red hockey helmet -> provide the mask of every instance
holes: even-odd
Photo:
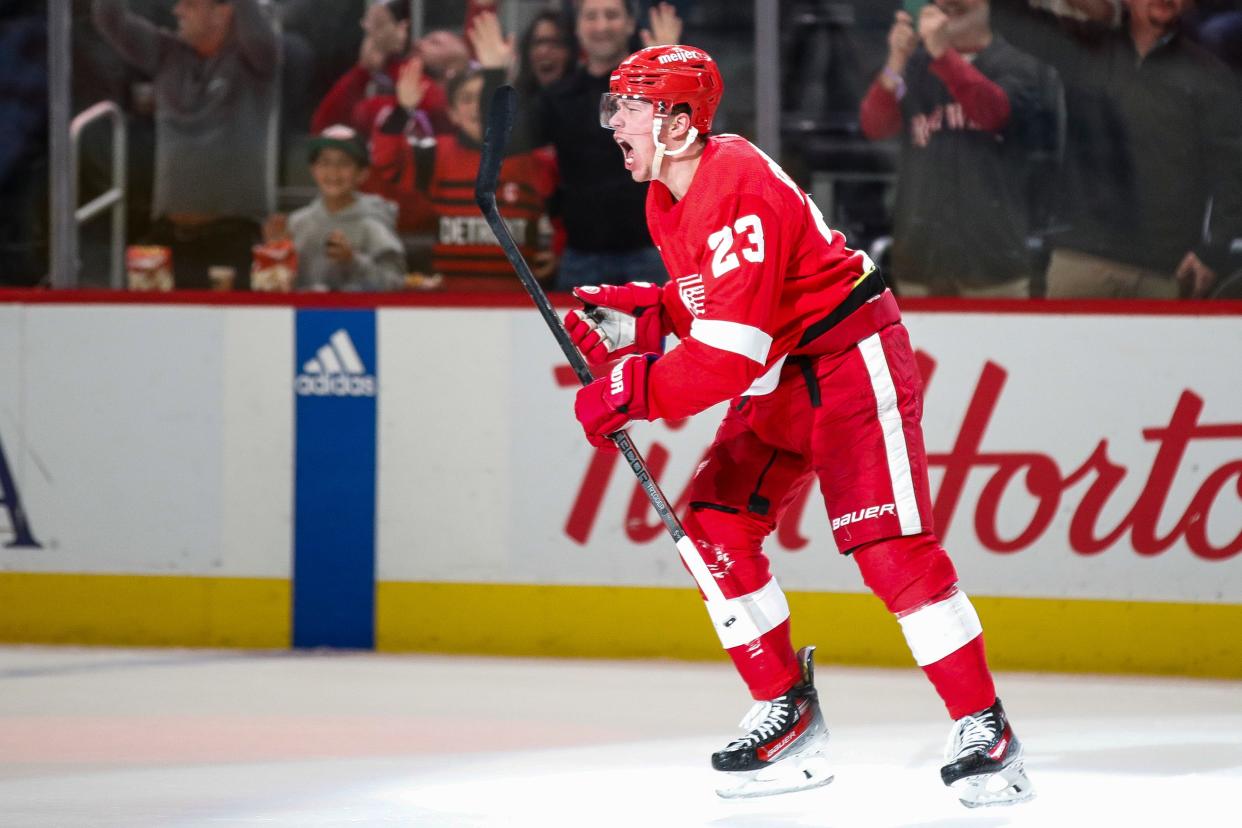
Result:
[[[604,98],[616,100],[614,96],[647,100],[654,104],[656,117],[667,117],[677,104],[687,104],[691,111],[691,125],[701,134],[708,133],[723,91],[723,82],[715,61],[703,50],[687,45],[669,45],[644,48],[627,57],[610,76],[610,93]]]

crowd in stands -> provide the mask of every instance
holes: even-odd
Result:
[[[645,185],[632,182],[598,116],[599,101],[617,64],[637,46],[695,40],[705,4],[608,0],[553,0],[525,14],[520,31],[505,31],[505,0],[467,0],[427,4],[422,28],[415,27],[407,0],[75,0],[75,111],[105,97],[119,101],[130,115],[129,244],[168,251],[177,287],[304,290],[517,289],[517,281],[473,203],[473,188],[490,94],[504,82],[516,86],[520,112],[497,190],[502,212],[535,272],[549,288],[667,278],[644,222]],[[1005,298],[1199,298],[1242,294],[1242,0],[895,0],[884,47],[868,58],[854,124],[856,140],[898,147],[890,239],[862,239],[900,295]],[[0,201],[13,215],[36,215],[17,169],[39,166],[22,148],[45,137],[46,101],[36,99],[47,77],[19,59],[6,74],[11,117],[0,118]],[[30,222],[13,221],[0,234],[0,283],[32,267]],[[5,27],[3,60],[21,53],[41,32],[37,21]],[[105,154],[86,142],[81,186],[89,199]]]
[[[887,58],[862,104],[861,126],[870,138],[901,136],[902,153],[889,274],[906,294],[977,297],[1122,298],[1201,298],[1239,290],[1230,277],[1242,267],[1242,104],[1238,75],[1188,34],[1189,0],[942,0],[911,12],[897,11],[889,36]],[[1199,25],[1199,29],[1218,32],[1206,43],[1225,43],[1224,31],[1238,32],[1236,11]]]

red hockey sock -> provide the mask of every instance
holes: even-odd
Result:
[[[789,623],[787,619],[747,645],[732,648],[726,651],[732,659],[737,670],[755,700],[770,700],[784,693],[801,679],[801,670],[790,640]]]
[[[963,646],[941,659],[922,668],[944,702],[951,718],[955,720],[985,709],[992,705],[996,697],[995,687],[987,663],[982,633]]]

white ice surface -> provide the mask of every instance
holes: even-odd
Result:
[[[819,667],[817,680],[832,738],[835,782],[817,791],[729,803],[715,798],[708,754],[725,743],[750,702],[726,663],[606,662],[383,655],[0,648],[0,826],[331,826],[338,825],[791,828],[798,826],[908,826],[912,828],[1027,826],[1237,826],[1242,782],[1242,682],[1011,674],[998,676],[1002,697],[1027,750],[1027,767],[1039,797],[1025,806],[967,811],[940,785],[937,770],[949,720],[920,671]]]

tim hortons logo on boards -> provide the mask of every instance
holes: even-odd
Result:
[[[1242,423],[1200,423],[1204,400],[1190,390],[1183,390],[1166,424],[1142,429],[1142,439],[1157,446],[1142,489],[1126,513],[1115,525],[1102,525],[1102,515],[1116,491],[1132,470],[1109,459],[1107,438],[1103,438],[1081,463],[1067,473],[1052,456],[1036,451],[980,451],[1008,376],[1006,369],[989,360],[981,372],[952,445],[947,452],[928,453],[929,468],[943,471],[932,504],[938,534],[945,538],[956,517],[968,476],[977,469],[989,474],[974,506],[974,532],[981,546],[997,555],[1019,552],[1043,537],[1056,517],[1067,491],[1090,481],[1077,503],[1071,503],[1066,543],[1077,555],[1096,555],[1124,542],[1140,556],[1158,556],[1182,540],[1193,555],[1208,561],[1222,561],[1242,553],[1242,530],[1217,546],[1207,535],[1212,507],[1232,489],[1242,498],[1242,452],[1213,469],[1198,470],[1202,479],[1182,514],[1168,532],[1160,532],[1172,485],[1182,467],[1189,445],[1203,441],[1242,440]],[[615,477],[623,480],[627,473],[616,452],[595,452],[587,466],[564,528],[568,537],[586,545],[597,522],[606,492]],[[661,522],[651,519],[651,508],[641,487],[636,486],[629,501],[624,525],[627,536],[635,543],[651,542],[665,531]],[[1018,535],[1004,538],[998,527],[1002,499],[1013,485],[1023,485],[1034,504],[1033,515]],[[810,542],[800,531],[801,518],[809,497],[815,496],[812,508],[820,508],[816,486],[809,486],[790,505],[776,533],[776,541],[788,551],[799,551]],[[668,463],[670,451],[656,440],[645,454],[650,475],[659,480]],[[915,354],[926,387],[931,384],[936,362],[921,350]],[[568,387],[578,385],[572,370],[557,368],[557,382]],[[686,507],[686,484],[673,506],[679,513]],[[671,430],[684,426],[685,420],[665,422]],[[667,492],[673,488],[671,481],[662,481]]]

